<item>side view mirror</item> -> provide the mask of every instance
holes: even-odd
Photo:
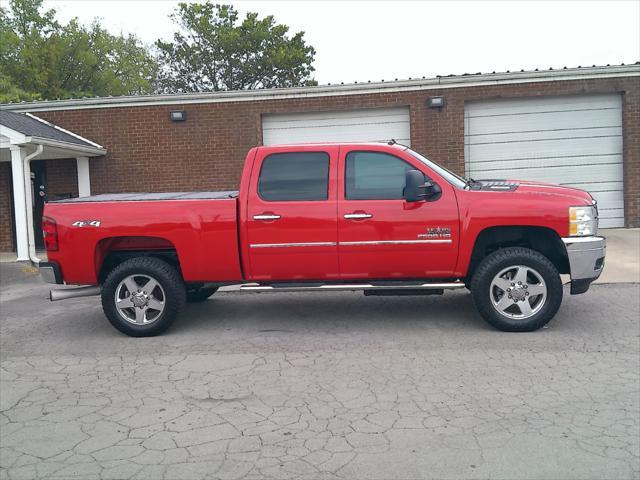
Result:
[[[442,191],[438,184],[426,179],[424,174],[417,170],[410,170],[406,172],[406,180],[403,195],[406,202],[417,202],[422,200],[431,201],[436,200],[441,196]]]

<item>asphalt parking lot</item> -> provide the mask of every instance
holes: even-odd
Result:
[[[360,293],[259,294],[218,294],[202,305],[190,305],[165,337],[131,339],[115,331],[104,318],[97,297],[50,303],[46,300],[48,286],[40,282],[32,266],[1,264],[0,292],[0,478],[165,479],[227,478],[390,479],[438,478],[549,479],[638,479],[640,475],[640,285],[636,284],[595,285],[587,295],[566,297],[559,313],[547,328],[533,333],[509,334],[493,330],[476,314],[467,292],[446,293],[444,297],[365,297]]]

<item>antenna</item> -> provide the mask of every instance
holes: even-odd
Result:
[[[396,140],[394,139],[392,139],[387,142],[388,145],[392,145],[397,144]]]

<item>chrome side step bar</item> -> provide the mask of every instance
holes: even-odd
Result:
[[[352,291],[381,290],[389,291],[398,290],[440,290],[465,288],[464,282],[447,282],[445,283],[428,283],[406,284],[389,285],[389,284],[376,285],[367,283],[365,284],[334,284],[287,286],[269,285],[263,285],[255,283],[232,285],[224,286],[219,288],[218,292],[268,292],[272,293],[277,292],[301,292],[324,291]]]
[[[408,292],[421,290],[426,291],[440,291],[448,289],[455,289],[464,288],[465,284],[461,282],[447,282],[443,283],[390,284],[382,284],[378,285],[370,284],[311,284],[307,285],[301,284],[293,286],[289,285],[263,285],[256,283],[240,284],[223,286],[218,289],[219,292],[254,292],[258,293],[293,292],[334,291],[360,291],[383,292],[404,291]],[[72,288],[50,290],[50,301],[57,301],[72,298],[100,295],[101,290],[99,286],[83,286]]]

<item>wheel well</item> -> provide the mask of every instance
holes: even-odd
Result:
[[[549,228],[528,226],[506,226],[502,227],[491,227],[481,231],[475,241],[467,276],[471,278],[477,266],[486,256],[499,249],[516,246],[526,247],[539,252],[549,259],[560,273],[569,273],[569,263],[565,248],[559,235]]]
[[[152,257],[160,259],[175,267],[181,276],[181,268],[176,248],[171,242],[165,239],[157,237],[111,237],[102,240],[97,244],[95,258],[97,275],[99,283],[102,283],[110,272],[121,263],[131,258],[140,257]]]

